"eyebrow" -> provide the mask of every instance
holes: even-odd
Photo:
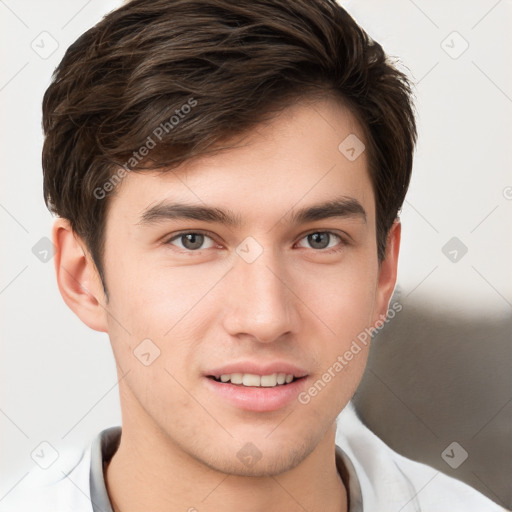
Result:
[[[172,203],[163,201],[146,209],[142,214],[138,224],[144,226],[168,220],[196,220],[227,225],[234,228],[242,225],[241,217],[230,210],[225,210],[215,207],[181,203]],[[358,200],[348,197],[341,197],[329,201],[309,206],[284,215],[283,217],[289,216],[289,224],[296,225],[331,218],[351,218],[358,217],[366,223],[367,219],[365,210]]]

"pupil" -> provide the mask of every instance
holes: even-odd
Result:
[[[327,247],[329,243],[329,234],[327,233],[313,233],[309,235],[308,236],[309,241],[313,247],[323,249]],[[323,242],[322,243],[321,238],[324,238]],[[319,244],[321,246],[316,246],[315,244]]]
[[[183,235],[182,241],[184,246],[185,247],[192,250],[200,248],[202,246],[204,239],[204,235],[197,233],[191,233]]]

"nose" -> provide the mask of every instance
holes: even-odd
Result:
[[[300,321],[300,316],[297,308],[300,301],[294,288],[290,272],[286,270],[281,257],[271,248],[265,247],[260,256],[250,263],[241,257],[235,257],[234,267],[228,275],[228,282],[225,283],[228,300],[224,321],[224,328],[231,335],[238,338],[250,338],[261,343],[270,343],[292,333],[298,333]]]

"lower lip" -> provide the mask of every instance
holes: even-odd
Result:
[[[259,412],[265,412],[278,410],[292,403],[304,389],[306,383],[307,377],[303,377],[285,385],[280,385],[273,387],[252,387],[219,382],[211,378],[205,377],[206,383],[212,391],[238,408],[250,411]]]

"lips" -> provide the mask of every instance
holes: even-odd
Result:
[[[205,385],[215,398],[236,408],[254,412],[270,412],[290,406],[295,403],[298,395],[307,386],[308,378],[308,373],[302,366],[282,360],[275,360],[268,362],[244,360],[213,368],[207,371],[203,372]]]
[[[261,386],[248,386],[243,384],[234,384],[217,380],[212,376],[205,376],[203,380],[206,388],[211,395],[212,404],[217,403],[226,404],[239,410],[243,410],[260,413],[276,411],[293,405],[297,406],[297,398],[304,390],[307,386],[309,380],[307,376],[296,378],[289,383],[267,387]]]

